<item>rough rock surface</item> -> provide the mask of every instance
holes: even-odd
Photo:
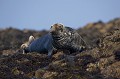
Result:
[[[104,23],[100,21],[96,23],[90,23],[85,26],[85,27],[78,29],[79,34],[87,41],[87,44],[92,48],[79,53],[80,52],[75,52],[71,54],[66,50],[59,50],[55,52],[51,59],[48,59],[46,54],[41,54],[34,52],[32,53],[22,54],[22,49],[21,51],[20,46],[24,41],[28,40],[29,35],[32,35],[36,37],[40,37],[42,35],[47,33],[47,31],[42,31],[24,30],[20,30],[11,28],[3,29],[0,30],[0,79],[120,79],[120,19],[118,18],[106,23]]]

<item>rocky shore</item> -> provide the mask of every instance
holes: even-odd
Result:
[[[77,29],[78,32],[83,38],[91,49],[88,49],[80,53],[81,52],[75,52],[71,54],[69,54],[69,52],[65,50],[59,50],[55,52],[51,59],[47,59],[47,54],[41,54],[34,52],[32,53],[22,54],[22,50],[20,49],[20,45],[24,42],[28,40],[29,36],[32,35],[37,38],[49,32],[44,30],[43,31],[27,30],[19,30],[14,28],[10,28],[2,29],[0,31],[0,79],[120,79],[120,18],[116,18],[116,19],[110,21],[106,23],[104,23],[101,21],[94,23],[90,23],[85,26],[81,28]]]

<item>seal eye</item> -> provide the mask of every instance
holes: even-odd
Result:
[[[63,28],[63,27],[62,23],[60,27]]]
[[[59,28],[59,29],[62,33],[63,29],[63,25],[60,25]]]
[[[52,25],[51,28],[53,27]]]
[[[58,29],[62,32],[63,32],[63,28]]]

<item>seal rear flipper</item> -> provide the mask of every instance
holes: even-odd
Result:
[[[31,35],[29,38],[28,43],[31,44],[35,39],[35,37]]]

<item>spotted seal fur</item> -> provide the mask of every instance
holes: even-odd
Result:
[[[55,48],[58,49],[66,49],[70,51],[71,52],[75,52],[79,51],[80,52],[84,50],[85,49],[85,45],[86,45],[84,40],[82,38],[77,32],[77,31],[69,27],[67,27],[62,24],[57,23],[53,25],[52,24],[50,32],[52,36],[53,40],[53,43],[52,43]]]

